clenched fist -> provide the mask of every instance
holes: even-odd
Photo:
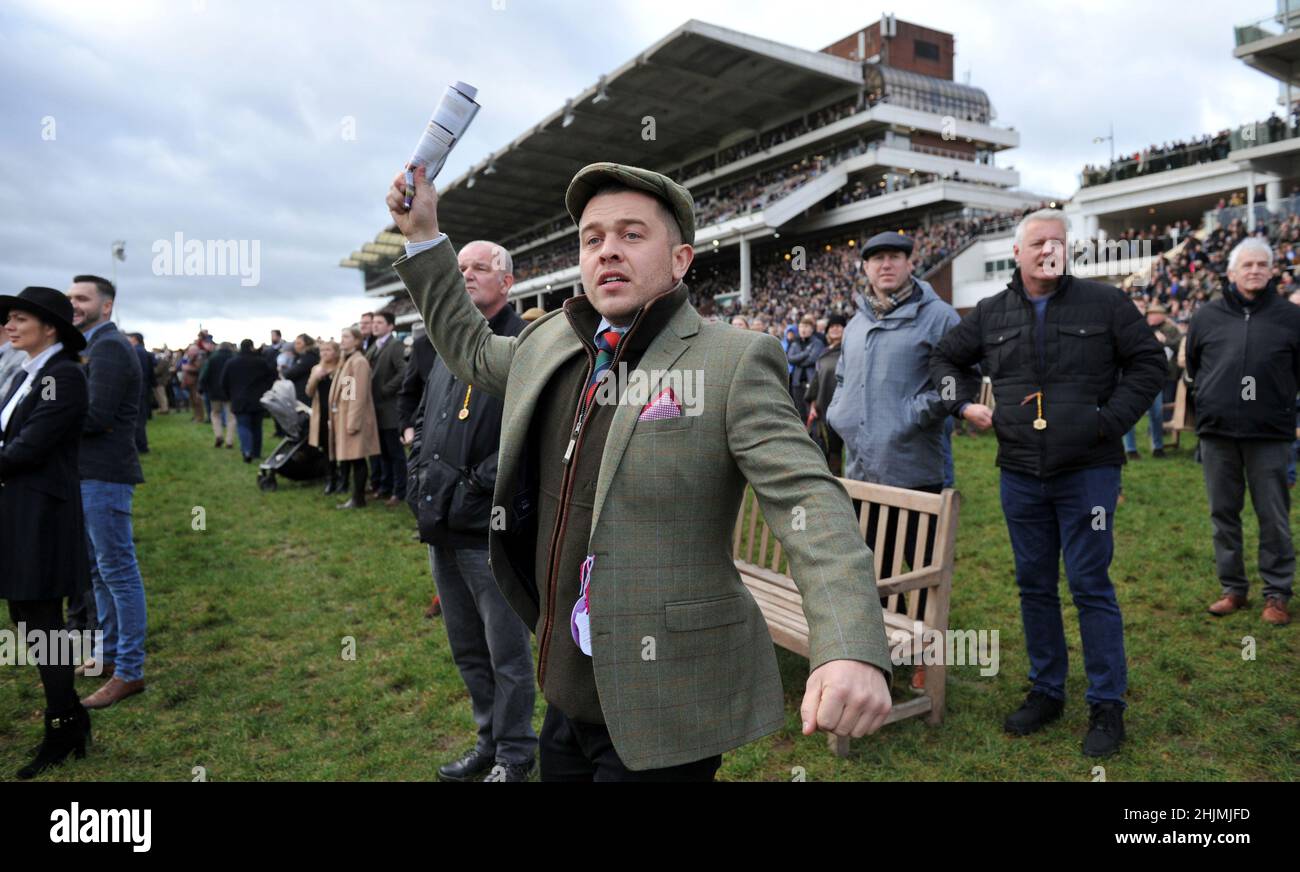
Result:
[[[876,732],[884,723],[893,706],[884,673],[872,664],[851,660],[832,660],[821,665],[809,675],[801,708],[802,731],[805,736],[819,730],[843,737],[859,738]]]

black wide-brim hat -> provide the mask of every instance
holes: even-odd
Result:
[[[74,311],[71,302],[63,293],[51,288],[30,286],[16,296],[0,294],[0,326],[7,320],[10,311],[16,309],[32,313],[45,322],[57,328],[64,347],[78,353],[86,347],[86,337],[73,325]]]

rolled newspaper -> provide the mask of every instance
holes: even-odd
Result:
[[[450,152],[463,136],[480,108],[475,100],[477,89],[460,81],[448,86],[418,143],[408,164],[408,189],[414,185],[409,175],[419,166],[426,166],[426,178],[432,181],[444,164]],[[414,194],[408,190],[408,209],[409,197]]]

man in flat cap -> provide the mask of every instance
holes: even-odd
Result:
[[[538,683],[548,703],[539,747],[543,780],[712,780],[725,752],[783,726],[783,693],[772,644],[761,610],[743,586],[730,555],[735,520],[746,484],[752,486],[789,559],[809,623],[811,669],[802,706],[803,729],[856,737],[878,730],[888,714],[890,661],[869,552],[858,531],[850,501],[798,419],[787,386],[787,363],[778,341],[702,319],[688,300],[683,278],[693,261],[694,203],[688,190],[653,171],[600,162],[579,170],[566,193],[566,206],[578,227],[583,294],[532,322],[518,337],[495,336],[467,298],[453,248],[438,228],[436,194],[419,169],[411,207],[404,208],[405,174],[397,175],[386,202],[407,241],[407,253],[394,264],[419,309],[438,353],[457,377],[505,401],[489,548],[494,575],[506,599],[538,637]]]
[[[845,441],[845,478],[939,494],[944,486],[945,421],[949,413],[930,377],[929,358],[934,345],[960,320],[954,309],[911,270],[912,239],[893,231],[872,236],[861,251],[868,285],[866,292],[853,293],[858,310],[845,328],[842,353],[836,369],[836,390],[827,413],[830,426]],[[921,565],[923,555],[915,555],[919,516],[912,512],[905,535],[904,558],[908,566]],[[891,552],[896,540],[895,519],[889,518],[885,534],[886,550]],[[877,512],[869,514],[866,542],[876,542]],[[911,683],[918,690],[924,687],[923,667],[916,666]],[[885,553],[882,566],[893,567],[893,553]],[[924,592],[918,592],[918,609],[924,614]],[[934,543],[933,530],[925,540]]]

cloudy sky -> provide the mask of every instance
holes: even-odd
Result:
[[[1233,25],[1265,17],[1275,8],[1271,0],[1030,2],[1023,0],[916,0],[903,6],[856,2],[496,0],[389,2],[207,0],[58,2],[54,0],[7,0],[0,13],[0,293],[15,293],[27,284],[65,288],[75,272],[111,273],[110,243],[125,240],[127,260],[117,264],[120,323],[174,346],[193,336],[200,322],[222,339],[263,338],[270,328],[332,336],[366,307],[358,271],[338,268],[339,260],[385,225],[384,190],[412,148],[446,82],[458,79],[477,85],[483,109],[441,176],[449,180],[691,17],[805,48],[818,49],[888,13],[956,34],[957,76],[987,90],[1003,124],[1021,130],[1023,146],[999,159],[1021,171],[1022,187],[1063,198],[1075,192],[1080,166],[1107,159],[1108,147],[1091,142],[1113,122],[1118,152],[1266,117],[1276,104],[1277,85],[1232,58]],[[238,239],[258,242],[261,269],[256,286],[243,286],[240,276],[155,275],[153,245],[179,234],[185,239]]]

